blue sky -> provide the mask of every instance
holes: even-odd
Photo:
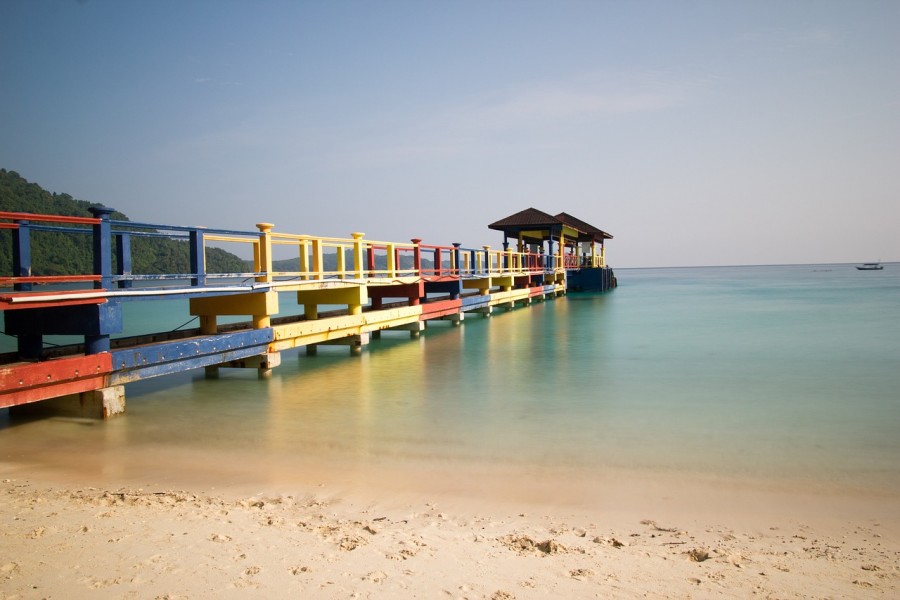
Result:
[[[552,213],[565,211],[614,234],[607,253],[612,267],[883,261],[900,259],[900,34],[900,1],[466,1],[266,2],[1,0],[0,19],[0,165],[50,190],[115,207],[139,221],[245,229],[270,220],[278,231],[340,236],[363,230],[372,239],[402,241],[416,236],[434,244],[498,245],[501,237],[486,224],[530,206]]]

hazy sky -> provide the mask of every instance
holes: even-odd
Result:
[[[416,236],[434,244],[499,245],[501,236],[485,226],[525,207],[572,214],[613,234],[607,253],[613,267],[900,260],[900,1],[882,1],[449,1],[253,1],[0,0],[0,166],[56,192],[112,206],[135,220],[251,230],[258,221],[274,222],[278,231],[339,236],[362,230],[371,239],[403,241]]]

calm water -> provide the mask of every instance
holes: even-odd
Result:
[[[127,386],[128,415],[105,423],[88,424],[57,418],[12,418],[0,410],[0,470],[28,473],[51,471],[79,480],[109,482],[199,482],[212,486],[265,482],[392,479],[402,472],[413,488],[431,473],[562,473],[578,479],[617,469],[733,477],[868,488],[896,493],[900,483],[900,265],[890,264],[882,272],[859,272],[847,265],[618,270],[620,288],[606,295],[576,295],[484,318],[469,315],[461,328],[437,322],[418,340],[399,332],[386,333],[355,359],[343,348],[322,348],[316,357],[288,352],[270,380],[257,380],[255,372],[223,371],[219,380],[206,380],[200,371]],[[128,308],[148,312],[143,325],[130,311],[131,333],[160,319],[171,329],[190,319],[185,312],[173,315],[172,305],[146,302]]]

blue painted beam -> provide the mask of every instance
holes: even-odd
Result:
[[[200,356],[185,357],[169,362],[165,362],[114,372],[109,377],[109,385],[119,385],[144,379],[176,373],[203,367],[218,365],[222,363],[249,358],[263,354],[268,350],[268,344],[263,345],[242,347]]]
[[[250,353],[241,357],[251,356],[267,351],[268,344],[274,341],[274,329],[265,328],[201,336],[116,350],[112,351],[112,367],[115,372],[158,365],[166,363],[183,361],[187,359],[210,355],[220,355],[245,349],[253,349]],[[220,362],[229,359],[223,358]]]
[[[489,306],[490,300],[490,295],[476,295],[463,296],[461,299],[461,310],[465,312]]]

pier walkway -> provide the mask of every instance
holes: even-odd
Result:
[[[112,209],[92,208],[93,218],[0,212],[0,230],[9,230],[13,260],[12,274],[0,274],[0,308],[4,315],[5,333],[16,338],[16,351],[0,355],[0,409],[53,398],[73,397],[90,413],[107,417],[124,410],[124,383],[202,367],[211,375],[221,368],[255,368],[263,377],[279,364],[281,351],[302,347],[313,354],[319,344],[346,344],[355,354],[383,330],[405,330],[417,337],[429,320],[444,319],[459,324],[468,313],[489,316],[498,307],[508,308],[562,295],[567,292],[567,274],[587,269],[599,273],[605,289],[615,283],[603,252],[578,255],[576,241],[587,232],[562,224],[535,244],[501,249],[430,245],[417,238],[405,243],[367,240],[362,232],[345,239],[275,232],[273,224],[258,223],[254,232],[151,224],[111,220]],[[123,304],[142,300],[187,298],[190,315],[198,318],[199,328],[117,338],[123,331]],[[92,247],[93,271],[74,275],[39,275],[48,271],[32,253],[32,240],[37,236],[88,238]],[[132,269],[132,250],[148,238],[170,238],[187,245],[189,258],[184,273],[135,273]],[[246,272],[208,273],[205,256],[210,247],[233,249],[246,256],[248,245],[254,259]],[[279,272],[273,268],[275,254],[293,256],[292,270]],[[75,343],[45,348],[45,336],[75,336]],[[244,322],[221,323],[237,316]]]

